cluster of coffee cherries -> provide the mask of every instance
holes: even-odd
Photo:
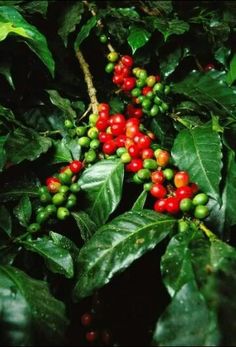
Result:
[[[59,220],[63,220],[70,216],[70,211],[76,206],[77,202],[77,194],[80,190],[80,187],[78,183],[78,176],[84,165],[83,161],[75,160],[65,167],[61,168],[59,173],[57,173],[53,176],[46,179],[46,185],[39,188],[39,198],[41,205],[36,211],[36,214],[35,218],[36,222],[29,225],[28,230],[31,234],[32,233],[40,231],[42,225],[50,219],[48,218],[55,217]]]
[[[110,345],[112,341],[112,336],[110,330],[106,329],[98,329],[96,326],[96,314],[92,311],[88,312],[85,312],[81,317],[81,324],[84,328],[86,330],[85,333],[85,339],[89,344],[99,343],[99,346],[103,345],[106,346]]]
[[[144,114],[150,117],[154,117],[160,114],[164,114],[168,109],[167,96],[170,92],[170,86],[160,82],[161,80],[160,75],[149,75],[145,69],[137,67],[133,67],[134,61],[131,56],[125,55],[120,58],[117,52],[110,52],[107,57],[109,61],[105,68],[106,72],[111,73],[113,72],[113,83],[117,85],[120,89],[132,97],[133,104],[140,106]]]

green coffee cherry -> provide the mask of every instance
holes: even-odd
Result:
[[[63,194],[65,194],[69,191],[69,187],[65,185],[63,185],[59,188],[59,192]]]
[[[74,125],[73,126],[73,122],[69,119],[66,119],[64,122],[64,124],[65,128],[70,129],[72,129]]]
[[[49,204],[51,205],[47,205],[45,208],[45,211],[49,214],[47,215],[52,215],[56,213],[57,209],[55,205],[53,204]]]
[[[206,218],[209,214],[209,210],[207,206],[203,205],[197,205],[194,211],[194,217],[198,219],[202,219]]]
[[[130,162],[132,158],[128,152],[127,153],[123,153],[120,158],[121,158],[121,162],[125,164]]]
[[[113,63],[117,61],[119,57],[119,54],[116,52],[110,52],[107,56],[108,61],[112,62]]]
[[[64,220],[70,216],[70,213],[68,209],[64,207],[59,207],[57,211],[57,218],[60,220]]]
[[[57,206],[61,205],[65,202],[66,198],[65,194],[60,193],[56,193],[53,197],[52,200],[53,204]]]
[[[140,169],[137,173],[138,178],[141,180],[148,180],[150,178],[151,174],[149,169],[145,168],[144,169]]]
[[[77,126],[75,130],[77,135],[77,136],[82,137],[84,134],[85,136],[85,134],[87,130],[86,126],[78,126],[78,128]]]
[[[178,230],[180,233],[183,232],[187,232],[189,230],[189,226],[188,222],[183,220],[179,220],[178,225]]]
[[[133,182],[137,184],[143,184],[143,180],[138,177],[137,173],[135,173],[133,177]]]
[[[172,169],[168,168],[167,168],[163,170],[163,173],[166,179],[168,180],[172,180],[174,176],[174,171]]]
[[[78,193],[80,190],[80,185],[76,182],[77,183],[72,183],[72,185],[70,187],[70,191],[73,193]]]
[[[49,192],[41,194],[40,195],[40,201],[44,204],[49,203],[51,200],[51,196]]]
[[[111,62],[109,63],[105,66],[105,71],[108,73],[112,73],[114,69],[114,63]]]
[[[71,182],[71,177],[68,173],[67,174],[65,170],[64,172],[63,172],[59,174],[59,178],[62,184],[70,184]]]
[[[46,222],[49,217],[48,213],[44,210],[44,211],[39,212],[36,216],[36,221],[38,224],[42,224],[42,223]]]
[[[81,136],[78,140],[78,144],[82,147],[89,147],[90,145],[90,139],[88,137],[84,136],[82,138]]]
[[[46,186],[43,186],[39,187],[38,191],[40,195],[41,194],[48,193],[48,190]]]
[[[96,114],[91,114],[89,117],[89,123],[91,126],[95,126],[95,125],[97,121],[99,116]],[[84,132],[83,136],[85,134]]]
[[[101,34],[103,35],[100,35],[99,39],[101,43],[105,44],[106,43],[108,42],[108,39],[106,35],[105,34]]]
[[[40,224],[38,223],[33,223],[29,225],[27,229],[27,231],[31,233],[35,233],[40,231]]]
[[[92,149],[89,150],[89,151],[84,154],[85,158],[85,160],[87,163],[91,163],[95,161],[97,157],[97,156],[96,152]]]
[[[125,153],[127,153],[127,149],[125,147],[121,147],[117,149],[116,153],[118,157],[120,157]]]
[[[100,144],[100,141],[97,139],[93,139],[90,143],[90,148],[94,150],[99,148]]]
[[[151,183],[153,182],[147,182],[149,183],[144,183],[143,187],[145,191],[150,191],[150,189],[151,189],[153,184]]]
[[[193,204],[191,199],[187,198],[185,198],[181,200],[180,205],[180,210],[184,212],[188,212],[189,211],[193,208]]]
[[[164,89],[164,88],[163,84],[159,83],[156,83],[153,88],[153,91],[156,93],[162,93]]]
[[[131,95],[134,97],[137,97],[141,95],[141,91],[140,88],[135,88],[131,91]]]
[[[97,139],[99,132],[97,128],[96,127],[92,127],[88,130],[87,135],[90,139]]]
[[[195,206],[198,205],[205,205],[208,201],[208,196],[204,193],[200,193],[196,195],[195,196],[192,201]]]
[[[144,169],[155,170],[156,170],[158,165],[157,164],[156,160],[152,159],[146,159],[143,161],[143,165]]]
[[[150,111],[150,115],[153,117],[156,116],[159,112],[159,107],[157,105],[153,105]]]

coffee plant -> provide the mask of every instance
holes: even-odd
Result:
[[[23,346],[61,345],[66,346],[235,346],[236,306],[234,292],[236,288],[236,252],[235,248],[236,202],[236,54],[234,49],[236,36],[236,3],[232,1],[44,1],[2,0],[0,4],[0,268],[0,345]]]

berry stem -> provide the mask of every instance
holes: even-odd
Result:
[[[204,70],[204,69],[200,63],[197,57],[195,56],[194,55],[194,59],[197,66],[199,70],[199,71],[203,72]]]
[[[48,131],[50,130],[44,132],[40,132],[40,135],[45,136],[47,136],[59,134],[62,132],[59,130]]]
[[[80,64],[82,70],[84,74],[84,78],[87,85],[88,93],[89,97],[91,101],[92,109],[92,110],[95,115],[98,111],[97,109],[98,105],[98,101],[96,95],[96,90],[93,83],[93,78],[91,73],[89,67],[88,63],[86,62],[84,57],[81,51],[78,49],[76,52],[76,56]]]
[[[215,240],[219,238],[208,228],[206,226],[203,222],[200,222],[198,225],[198,226],[205,234],[210,240]]]
[[[87,116],[87,115],[90,111],[92,107],[92,104],[89,104],[88,108],[86,110],[83,114],[79,119],[79,122]]]

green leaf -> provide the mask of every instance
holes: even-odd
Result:
[[[6,161],[6,152],[4,148],[6,140],[7,140],[8,136],[7,135],[5,136],[0,136],[0,173],[3,169]]]
[[[62,140],[53,141],[53,150],[54,150],[52,162],[54,164],[59,163],[63,163],[72,161],[72,156],[70,150],[68,146],[67,141],[64,137]]]
[[[143,210],[144,206],[146,202],[147,196],[148,194],[146,190],[143,190],[133,205],[132,208],[133,211],[138,211]]]
[[[235,153],[232,151],[228,151],[228,154],[227,173],[225,186],[223,192],[222,198],[223,202],[222,209],[224,211],[226,224],[229,226],[231,226],[236,224],[236,217],[235,213],[236,207],[236,201],[235,197],[236,195],[236,170]]]
[[[1,63],[0,70],[0,74],[2,74],[6,79],[10,86],[15,90],[15,88],[11,73],[11,67],[9,63],[3,63],[2,65]]]
[[[230,87],[233,84],[236,79],[236,55],[235,53],[230,63],[229,71],[228,72],[226,77],[226,81]]]
[[[103,17],[107,16],[112,17],[110,16],[117,18],[121,20],[127,20],[128,17],[129,21],[134,20],[138,20],[140,17],[139,13],[136,11],[134,7],[121,7],[119,8],[110,8],[104,12],[101,13],[103,13]]]
[[[34,345],[35,341],[40,341],[42,345],[46,344],[55,345],[56,342],[61,343],[64,339],[65,329],[68,323],[65,313],[65,308],[63,303],[53,297],[50,293],[47,284],[44,282],[33,279],[20,270],[10,266],[0,266],[0,324],[5,327],[1,331],[1,341],[4,345],[21,346]]]
[[[231,49],[225,46],[222,46],[218,48],[214,55],[216,60],[221,63],[221,64],[225,66],[227,65],[227,61],[231,53]]]
[[[114,97],[110,99],[109,104],[111,108],[111,114],[119,113],[123,113],[124,111],[124,103],[122,99],[118,97]]]
[[[150,21],[153,28],[156,29],[162,33],[164,37],[165,43],[171,35],[181,35],[188,31],[189,29],[189,24],[186,22],[177,18],[176,19],[168,20],[158,17],[150,17]]]
[[[183,286],[178,292],[159,320],[156,327],[153,338],[153,346],[216,346],[219,342],[219,336],[216,325],[216,319],[214,313],[209,310],[203,296],[198,290],[194,281],[191,281]]]
[[[172,147],[174,140],[175,135],[175,131],[173,127],[173,125],[170,119],[169,119],[165,116],[160,115],[159,114],[158,119],[153,118],[151,121],[150,125],[151,129],[154,133],[160,142],[161,146],[169,149]]]
[[[72,278],[74,274],[73,262],[72,258],[70,254],[66,249],[59,246],[53,242],[50,238],[46,236],[42,238],[37,238],[36,240],[32,240],[20,241],[20,245],[21,244],[28,250],[36,253],[43,257],[48,267],[52,272],[59,273],[63,275],[68,278]]]
[[[8,138],[5,144],[5,148],[7,155],[7,159],[13,164],[18,164],[24,160],[28,160],[32,161],[38,158],[41,154],[46,153],[52,144],[52,142],[50,138],[45,137],[38,135],[38,133],[30,129],[24,128],[18,128],[11,133],[10,133]]]
[[[85,191],[88,202],[88,207],[87,211],[89,215],[97,226],[100,226],[105,223],[108,219],[111,213],[115,210],[119,203],[121,198],[123,185],[124,171],[124,167],[123,163],[119,160],[103,160],[95,164],[91,167],[85,170],[81,176],[78,182],[81,187],[81,189]]]
[[[22,197],[18,205],[15,207],[14,212],[15,215],[18,219],[20,224],[25,227],[28,225],[31,217],[32,211],[32,207],[31,202],[28,196],[29,195],[26,195]]]
[[[173,84],[173,92],[184,95],[198,103],[217,115],[222,114],[230,114],[236,105],[236,90],[234,90],[218,79],[211,78],[209,74],[197,72],[191,72],[183,81]]]
[[[70,118],[72,121],[75,117],[76,119],[76,113],[72,108],[70,100],[67,99],[60,96],[60,94],[55,90],[47,90],[47,92],[49,95],[51,103],[61,110],[62,111],[63,111],[66,117],[66,118]]]
[[[174,72],[184,58],[189,55],[189,51],[187,48],[184,50],[180,49],[182,48],[177,48],[171,53],[163,59],[160,63],[160,70],[165,77],[166,78]]]
[[[130,29],[128,39],[128,43],[132,50],[133,55],[137,50],[145,45],[149,40],[151,35],[148,31],[143,28],[136,26],[132,26]]]
[[[187,232],[178,234],[171,239],[164,255],[161,260],[161,269],[163,280],[168,291],[172,298],[181,288],[185,284],[195,279],[191,262],[191,252],[189,248],[189,244],[196,235],[195,231],[189,229]]]
[[[0,205],[0,229],[1,229],[9,236],[11,236],[12,228],[12,223],[11,216],[9,212],[5,206],[4,205]]]
[[[0,6],[0,41],[3,40],[11,33],[19,35],[24,38],[26,43],[30,48],[31,50],[35,52],[42,61],[47,67],[52,75],[54,75],[55,64],[51,53],[48,48],[46,40],[44,36],[39,32],[37,28],[27,22],[15,8],[4,6]]]
[[[75,260],[76,260],[79,254],[79,249],[73,241],[67,237],[63,235],[51,231],[50,230],[49,235],[51,239],[55,245],[68,251],[71,255],[74,261]]]
[[[84,10],[83,3],[81,2],[77,2],[73,4],[71,4],[66,8],[60,21],[60,27],[58,31],[58,33],[61,37],[64,42],[65,46],[67,46],[69,34],[75,31],[76,30],[76,26],[80,23]]]
[[[74,48],[76,52],[80,47],[81,43],[89,36],[91,30],[96,26],[97,22],[97,18],[98,17],[94,16],[90,18],[82,27],[76,38],[74,44]]]
[[[38,13],[42,15],[44,17],[46,17],[47,12],[48,8],[48,1],[44,0],[39,0],[35,1],[35,0],[33,1],[29,1],[26,3],[24,3],[21,5],[25,13],[26,12],[27,12],[31,14]]]
[[[91,218],[87,213],[83,211],[78,211],[80,212],[72,212],[72,216],[73,216],[79,229],[80,229],[81,236],[82,238],[85,242],[88,241],[95,232],[96,230],[96,225]]]
[[[17,179],[11,182],[6,183],[5,185],[1,185],[0,190],[0,202],[5,202],[18,200],[21,196],[27,195],[30,197],[35,198],[33,197],[38,197],[38,188],[40,184],[39,180],[30,172],[27,172],[27,176],[17,177]]]
[[[219,184],[221,177],[222,158],[221,149],[221,143],[219,135],[209,127],[195,127],[194,129],[181,131],[176,138],[174,144],[172,151],[172,155],[176,165],[182,170],[188,170],[192,182],[196,182],[202,190],[216,200],[219,200]]]
[[[152,249],[166,237],[173,229],[175,225],[175,220],[171,217],[159,214],[150,210],[144,210],[142,211],[131,211],[117,217],[109,223],[101,227],[85,245],[81,250],[78,258],[79,278],[75,288],[74,294],[77,299],[81,299],[92,294],[96,289],[100,288],[109,282],[114,275],[123,271],[135,261],[148,251]]]

